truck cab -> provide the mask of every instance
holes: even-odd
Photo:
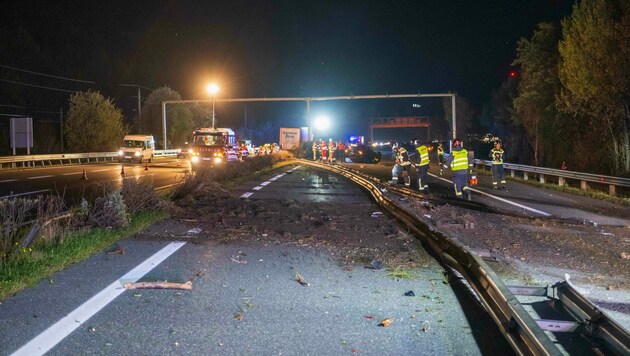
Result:
[[[223,164],[229,162],[238,161],[237,145],[236,138],[234,131],[228,128],[201,128],[194,131],[192,140],[190,143],[190,155],[191,167],[196,168],[205,165]]]
[[[153,162],[155,145],[153,135],[126,135],[123,139],[118,154],[120,162],[128,161],[142,163],[146,161]]]

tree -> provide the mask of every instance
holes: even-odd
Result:
[[[68,147],[72,150],[80,152],[101,151],[112,151],[117,150],[121,141],[128,130],[123,124],[123,117],[120,110],[116,108],[111,99],[106,99],[98,92],[86,91],[88,92],[77,92],[70,97],[70,105],[67,118],[65,125],[65,131]]]
[[[560,84],[557,68],[559,58],[558,45],[560,32],[553,23],[540,23],[530,40],[523,38],[519,40],[517,50],[517,58],[513,64],[520,66],[520,79],[518,83],[518,96],[514,99],[515,119],[523,127],[530,145],[533,149],[534,165],[539,166],[544,162],[545,151],[556,153],[553,146],[558,142],[557,137],[560,132],[554,130],[554,124],[557,114],[555,99],[560,90]]]
[[[628,137],[630,122],[629,102],[630,98],[630,31],[628,27],[630,23],[630,4],[626,1],[593,0],[580,2],[574,5],[571,17],[562,21],[563,39],[559,45],[560,58],[559,75],[562,87],[558,102],[560,109],[571,116],[577,136],[578,143],[573,149],[578,159],[576,168],[586,169],[613,174],[628,174],[630,170],[630,143]]]
[[[156,145],[162,146],[164,141],[163,133],[162,102],[170,100],[181,100],[181,95],[167,86],[163,86],[153,91],[147,98],[144,103],[140,120],[143,131],[154,135],[156,141]],[[186,141],[188,136],[194,128],[191,111],[185,104],[168,104],[166,107],[167,131],[168,129],[167,138],[171,144],[169,146],[181,144]]]

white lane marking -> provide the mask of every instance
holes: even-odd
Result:
[[[488,197],[502,202],[507,204],[521,208],[531,212],[536,213],[543,216],[552,216],[552,214],[542,211],[520,204],[500,197],[469,187],[470,190],[477,193]],[[427,174],[439,179],[452,184],[452,181],[435,175],[431,173]]]
[[[123,276],[111,284],[70,313],[44,331],[12,354],[12,356],[25,355],[42,355],[51,349],[114,299],[125,291],[123,284],[129,282],[135,282],[162,262],[185,244],[185,242],[172,242]]]
[[[28,180],[40,179],[45,178],[49,178],[54,176],[52,175],[46,175],[42,176],[38,176],[25,178]]]
[[[259,190],[263,188],[262,186],[257,186],[251,189],[255,190]]]
[[[252,194],[253,196],[253,192],[246,192],[248,193],[244,193],[243,196],[242,194],[240,198],[247,198],[251,196]]]
[[[5,196],[1,196],[0,199],[11,198],[25,195],[29,195],[34,194],[46,192],[50,191],[52,189],[46,189],[42,190],[34,191],[22,193],[9,195]]]
[[[265,186],[273,182],[269,180],[270,181],[266,181],[260,184],[261,186]]]
[[[91,171],[91,173],[94,172],[100,172],[109,171],[113,169],[98,169],[100,170],[95,170]]]
[[[9,182],[13,182],[18,180],[16,179],[6,179],[8,180],[4,180],[0,181],[0,183]]]
[[[74,175],[82,174],[82,172],[71,172],[67,173],[62,173],[63,176]]]

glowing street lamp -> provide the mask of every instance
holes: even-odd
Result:
[[[330,121],[328,117],[324,116],[318,116],[315,120],[314,124],[316,129],[321,132],[327,130],[330,126]]]
[[[207,86],[207,91],[213,96],[212,107],[212,128],[215,128],[215,101],[216,95],[220,89],[217,84],[213,83],[212,83]]]

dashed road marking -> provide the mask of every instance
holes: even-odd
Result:
[[[242,194],[240,198],[247,198],[251,196],[252,194],[253,196],[253,192],[246,192],[248,193],[244,193],[243,196]]]
[[[25,178],[28,180],[41,179],[46,178],[50,178],[54,176],[52,175],[46,175],[42,176],[38,176]]]
[[[13,182],[18,180],[16,179],[7,179],[5,180],[1,180],[0,183],[9,182]]]

